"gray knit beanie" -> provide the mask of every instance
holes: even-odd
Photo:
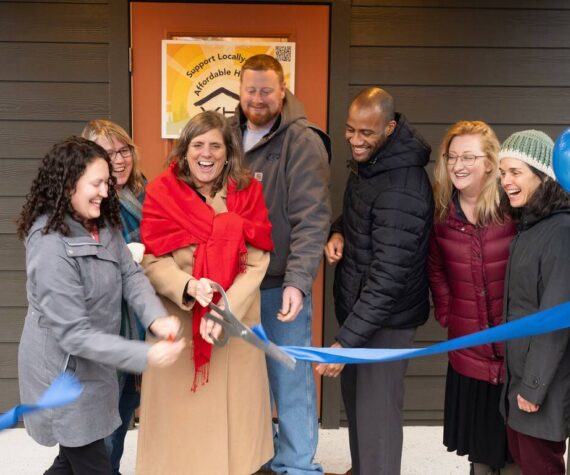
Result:
[[[499,160],[506,158],[514,158],[520,160],[551,177],[556,180],[552,164],[552,153],[554,143],[550,137],[542,131],[534,130],[525,130],[511,134],[503,143],[498,156]]]

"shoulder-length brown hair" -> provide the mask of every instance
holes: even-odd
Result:
[[[119,125],[109,120],[101,119],[96,119],[88,122],[82,132],[82,137],[97,142],[100,138],[104,138],[108,141],[112,143],[113,139],[124,143],[130,148],[132,156],[133,164],[131,173],[125,185],[137,196],[144,190],[145,182],[141,169],[138,153],[138,149],[127,132]]]
[[[244,189],[249,184],[251,177],[243,162],[243,155],[240,145],[227,120],[223,115],[213,111],[205,111],[194,116],[185,126],[168,159],[169,163],[176,163],[175,174],[193,188],[199,189],[193,179],[186,157],[190,143],[196,137],[215,129],[221,132],[226,150],[226,162],[220,175],[213,183],[211,193],[212,197],[220,190],[227,185],[229,178],[235,182],[238,191]]]
[[[109,184],[108,197],[102,201],[100,217],[94,223],[99,227],[103,227],[107,224],[114,228],[120,228],[121,224],[118,197],[114,188],[115,180],[111,173],[112,169],[109,157],[105,150],[94,142],[81,137],[71,137],[54,145],[43,159],[25,202],[17,223],[17,235],[22,240],[26,237],[35,220],[40,216],[46,214],[48,218],[42,233],[59,232],[64,235],[69,235],[69,228],[65,221],[66,214],[73,215],[74,211],[71,202],[71,198],[76,188],[77,183],[85,171],[88,165],[99,159],[105,160],[109,168]]]
[[[482,226],[502,222],[502,213],[499,205],[498,156],[500,145],[495,133],[489,125],[482,121],[459,121],[451,126],[447,131],[441,143],[434,170],[434,186],[435,214],[436,220],[441,222],[447,217],[452,199],[454,187],[449,175],[445,156],[448,152],[452,140],[456,137],[466,135],[476,135],[480,137],[481,145],[485,158],[484,158],[486,166],[491,169],[487,175],[475,207],[475,213],[477,224]]]

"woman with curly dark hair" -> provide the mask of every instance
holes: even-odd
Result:
[[[115,181],[114,188],[118,194],[123,236],[136,262],[141,263],[144,253],[144,246],[141,242],[140,231],[140,222],[142,218],[142,205],[144,200],[146,181],[141,171],[138,150],[128,133],[117,123],[104,119],[96,119],[88,122],[82,132],[83,137],[93,141],[105,149],[111,159],[112,169],[112,175]],[[140,403],[140,395],[141,375],[124,372],[118,372],[120,392],[119,403],[119,412],[122,422],[121,426],[110,436],[105,440],[110,456],[114,475],[120,475],[120,466],[124,448],[125,437],[134,414]],[[121,335],[128,339],[145,341],[145,333],[136,316],[124,301],[122,307]]]
[[[559,305],[570,300],[570,268],[567,257],[570,246],[570,197],[556,181],[552,165],[553,142],[544,132],[533,130],[525,130],[511,135],[503,144],[499,153],[501,183],[511,214],[519,217],[519,231],[511,246],[506,276],[504,299],[504,315],[507,322]],[[503,389],[501,410],[506,421],[509,447],[512,455],[524,474],[544,473],[562,475],[566,473],[564,463],[565,441],[570,434],[570,329],[513,340],[506,342],[506,380]]]
[[[25,241],[28,309],[18,353],[20,393],[23,404],[36,401],[61,371],[73,372],[84,387],[78,402],[61,408],[25,416],[24,420],[27,431],[39,444],[51,446],[59,443],[59,454],[46,474],[111,475],[111,467],[103,439],[119,426],[117,377],[115,368],[140,372],[147,366],[163,367],[173,363],[184,347],[184,340],[175,343],[164,341],[149,346],[143,342],[127,341],[119,336],[122,297],[134,308],[147,329],[164,339],[178,332],[179,322],[175,317],[165,317],[166,311],[154,293],[140,266],[135,264],[121,235],[118,199],[115,191],[109,158],[105,150],[93,142],[79,137],[72,137],[53,146],[42,162],[18,221],[18,236]]]

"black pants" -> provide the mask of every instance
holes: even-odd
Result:
[[[400,475],[403,437],[402,421],[403,417],[404,379],[407,366],[407,360],[386,363],[346,365],[341,374],[341,389],[348,421],[349,437],[352,465],[352,474],[357,475]],[[412,346],[416,329],[386,329],[377,331],[366,344],[366,348],[408,348]]]
[[[108,454],[103,438],[87,445],[79,447],[69,447],[59,446],[59,453],[52,465],[43,475],[112,475],[112,470]]]
[[[124,445],[127,432],[134,413],[140,402],[140,392],[137,388],[137,384],[136,380],[141,375],[125,374],[121,376],[124,380],[120,394],[119,405],[119,414],[121,418],[121,425],[116,429],[114,433],[105,439],[105,443],[109,454],[114,475],[120,475],[120,464],[124,449]]]

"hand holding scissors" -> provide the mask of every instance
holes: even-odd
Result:
[[[223,331],[223,326],[219,323],[210,318],[204,316],[200,323],[200,333],[203,339],[207,342],[211,344],[215,344],[222,337]],[[223,309],[223,304],[220,304],[220,308]]]
[[[215,290],[221,294],[222,299],[220,304],[209,303],[209,308],[216,313],[206,313],[202,320],[210,320],[223,327],[223,331],[218,336],[210,335],[211,339],[216,346],[224,346],[231,337],[238,337],[261,350],[269,356],[281,362],[291,369],[295,368],[295,359],[286,353],[276,345],[269,341],[265,341],[258,337],[248,326],[244,324],[232,313],[227,296],[223,288],[217,283],[210,281],[210,283]]]
[[[212,280],[205,278],[201,278],[196,281],[195,290],[195,298],[198,303],[204,307],[208,306],[208,305],[212,300],[214,292],[212,285]]]

